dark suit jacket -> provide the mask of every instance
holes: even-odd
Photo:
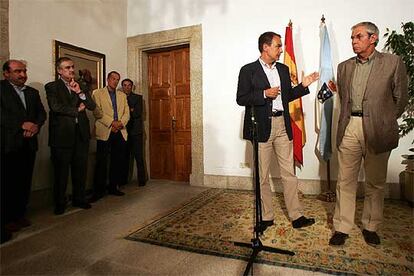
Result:
[[[368,79],[366,88],[363,99],[363,124],[365,140],[372,149],[377,153],[387,152],[398,146],[399,134],[397,119],[403,113],[408,100],[407,75],[405,66],[401,58],[395,55],[386,53],[382,53],[375,51],[372,68]],[[339,119],[337,134],[337,147],[340,145],[351,116],[351,91],[352,79],[356,66],[356,56],[338,65],[337,82],[338,91],[341,101],[341,111]]]
[[[244,119],[243,138],[249,140],[253,139],[251,131],[252,125],[251,116],[253,109],[257,124],[258,142],[266,142],[269,138],[271,130],[272,106],[272,99],[264,98],[264,90],[271,88],[270,84],[259,60],[242,67],[239,74],[237,93],[237,103],[242,106],[246,107]],[[288,103],[294,100],[309,93],[309,90],[300,84],[292,89],[288,66],[280,63],[275,63],[280,77],[282,102],[284,110],[284,118],[286,130],[289,140],[293,140]]]
[[[85,141],[89,141],[90,137],[90,131],[89,120],[87,116],[86,111],[78,112],[78,107],[81,101],[84,103],[87,109],[92,110],[96,109],[96,104],[92,99],[88,91],[83,91],[86,97],[86,100],[81,100],[77,94],[73,92],[70,93],[63,81],[61,79],[51,82],[45,85],[48,104],[50,109],[49,116],[50,119],[49,124],[49,146],[54,147],[71,147],[75,144],[76,117],[79,125],[79,129],[82,139]]]
[[[142,95],[131,93],[131,94],[127,96],[128,105],[130,109],[130,120],[128,122],[127,127],[128,135],[135,135],[142,134],[143,132],[143,121],[142,117],[143,109],[143,100]],[[133,110],[132,112],[131,110],[132,108]]]
[[[2,80],[1,83],[0,95],[1,99],[1,149],[5,154],[18,149],[23,145],[23,141],[25,140],[29,141],[30,148],[35,151],[38,149],[37,135],[30,138],[24,138],[22,126],[23,122],[29,121],[38,125],[40,131],[40,128],[44,123],[46,119],[46,113],[40,99],[39,92],[35,89],[27,85],[24,91],[26,106],[26,110],[20,98],[8,80]]]

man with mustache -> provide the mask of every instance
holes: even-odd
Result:
[[[399,135],[397,119],[404,111],[407,101],[407,75],[405,66],[401,58],[393,54],[381,53],[375,50],[379,36],[379,31],[376,25],[370,22],[362,22],[353,26],[351,38],[353,50],[356,55],[338,65],[337,76],[337,87],[331,82],[330,87],[334,90],[338,90],[341,106],[337,134],[338,160],[338,176],[336,192],[337,200],[333,219],[335,231],[328,244],[337,246],[344,244],[354,226],[354,221],[359,170],[363,159],[365,175],[365,191],[364,206],[362,216],[362,234],[367,244],[372,245],[381,244],[377,231],[383,219],[384,191],[386,179],[388,161],[391,150],[398,146]]]
[[[37,137],[41,127],[44,123],[46,119],[46,113],[37,90],[25,84],[27,80],[27,71],[25,62],[17,60],[9,60],[3,64],[3,75],[5,79],[1,81],[0,95],[1,99],[1,184],[1,243],[11,238],[11,232],[17,231],[32,224],[25,216],[26,210],[31,190],[32,177],[38,144]]]

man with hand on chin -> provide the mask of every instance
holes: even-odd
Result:
[[[261,193],[262,222],[261,227],[262,231],[273,224],[274,217],[271,188],[269,182],[269,175],[270,163],[273,152],[275,153],[279,164],[285,202],[293,228],[300,228],[312,225],[316,221],[312,218],[306,218],[303,214],[303,209],[298,197],[298,181],[294,171],[293,146],[292,141],[293,137],[288,106],[289,102],[309,93],[308,86],[319,79],[319,74],[315,72],[303,78],[301,83],[292,89],[290,76],[288,67],[277,62],[282,52],[281,36],[273,32],[266,32],[259,37],[258,47],[261,54],[258,60],[244,66],[240,70],[237,93],[237,104],[246,107],[244,122],[243,138],[252,141],[253,137],[251,132],[252,126],[251,115],[253,111],[257,125],[257,137],[259,144],[259,169]]]
[[[84,209],[92,208],[90,204],[86,202],[85,195],[85,183],[86,179],[90,136],[90,130],[89,121],[85,109],[94,110],[96,105],[88,91],[82,91],[78,83],[74,80],[75,74],[73,61],[67,57],[61,57],[56,62],[56,69],[59,75],[59,79],[45,85],[48,104],[50,109],[49,134],[49,145],[51,148],[51,157],[54,169],[54,188],[55,214],[59,215],[65,213],[66,203],[66,190],[69,172],[69,167],[71,170],[72,184],[72,205]]]

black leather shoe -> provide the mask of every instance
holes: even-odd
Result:
[[[64,213],[65,211],[65,207],[63,206],[56,206],[54,210],[54,214],[56,215],[60,215]]]
[[[315,223],[315,220],[312,218],[307,218],[303,216],[302,216],[297,219],[293,221],[292,220],[292,224],[293,228],[300,228],[309,226]]]
[[[73,207],[77,207],[83,209],[90,209],[92,207],[89,203],[85,202],[73,202],[72,205]]]
[[[331,238],[330,237],[329,244],[332,245],[342,245],[346,242],[345,241],[349,236],[350,235],[337,231],[335,231],[335,232]]]
[[[1,229],[1,244],[5,242],[6,242],[12,238],[12,234],[11,231],[10,231],[6,229]]]
[[[257,229],[259,232],[263,232],[269,227],[273,225],[274,225],[274,221],[272,220],[264,220],[260,222],[259,229]]]
[[[20,231],[22,227],[17,223],[15,222],[10,222],[5,225],[5,229],[9,231],[10,232],[16,232]]]
[[[363,229],[362,233],[365,241],[367,244],[374,245],[379,245],[380,243],[380,239],[376,232],[374,231],[370,231]]]
[[[32,224],[30,220],[24,217],[23,217],[19,219],[15,222],[22,228],[23,228],[31,226]]]
[[[104,196],[102,195],[95,195],[95,194],[87,201],[90,203],[94,203],[96,202]]]
[[[124,196],[125,194],[125,193],[118,190],[114,190],[107,192],[112,195],[119,196]]]

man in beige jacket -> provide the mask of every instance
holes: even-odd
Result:
[[[352,27],[352,47],[357,56],[339,64],[337,78],[337,88],[341,102],[341,110],[338,127],[337,138],[339,168],[336,192],[337,198],[334,217],[334,224],[335,232],[329,241],[330,245],[343,245],[354,225],[355,205],[359,171],[362,160],[364,160],[365,178],[365,196],[362,217],[363,236],[366,242],[371,245],[379,245],[380,241],[377,231],[383,219],[383,204],[388,160],[391,150],[398,146],[399,133],[397,119],[402,114],[407,103],[407,78],[406,69],[400,57],[391,54],[376,52],[375,47],[378,41],[379,33],[377,26],[370,22],[361,22]]]
[[[108,193],[113,195],[120,196],[125,194],[118,190],[118,186],[124,179],[123,175],[124,170],[122,167],[124,159],[126,147],[127,133],[125,126],[129,120],[130,116],[126,95],[122,92],[116,89],[120,79],[120,73],[112,71],[108,74],[107,81],[107,86],[93,91],[93,99],[95,100],[97,107],[94,111],[94,115],[96,119],[95,124],[95,130],[97,142],[96,163],[94,181],[93,194],[91,202],[97,201],[105,194],[107,170],[107,159],[110,154],[109,182],[108,189]]]

